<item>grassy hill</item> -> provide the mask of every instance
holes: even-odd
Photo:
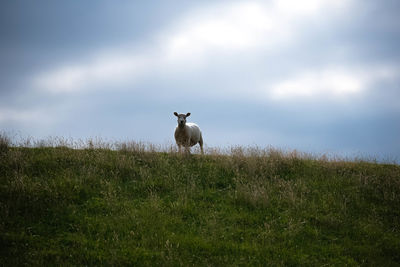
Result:
[[[383,266],[400,264],[400,165],[318,159],[294,153],[285,153],[273,150],[235,148],[228,154],[218,154],[182,156],[174,153],[148,151],[129,146],[116,150],[96,148],[74,149],[63,147],[11,147],[3,142],[0,149],[0,265],[58,265],[161,265],[166,266],[215,265],[294,265],[298,266],[345,265],[366,265]]]

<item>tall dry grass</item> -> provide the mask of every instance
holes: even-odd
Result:
[[[325,155],[319,156],[293,151],[255,147],[207,148],[204,156],[194,149],[191,155],[178,153],[175,144],[160,145],[131,141],[113,141],[96,138],[85,140],[54,138],[36,141],[32,138],[18,141],[0,134],[0,242],[4,249],[0,253],[0,265],[153,265],[262,265],[268,262],[274,265],[394,265],[400,261],[400,212],[400,165],[343,159]]]

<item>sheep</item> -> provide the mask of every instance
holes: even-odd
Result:
[[[178,125],[175,130],[175,134],[174,135],[176,143],[178,146],[179,152],[180,154],[182,145],[190,155],[190,147],[195,145],[199,143],[201,150],[201,154],[204,154],[203,149],[203,143],[202,134],[200,130],[199,126],[194,123],[187,123],[186,118],[192,113],[183,114],[179,114],[176,112],[174,112],[174,115],[179,118],[177,119]]]

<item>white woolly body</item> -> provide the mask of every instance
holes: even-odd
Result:
[[[202,135],[200,129],[198,125],[194,123],[186,123],[184,127],[177,126],[175,130],[175,139],[177,144],[186,147],[190,147],[195,145],[200,142],[202,143]]]

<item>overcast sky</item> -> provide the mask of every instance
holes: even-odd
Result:
[[[293,149],[320,154],[329,153],[344,156],[375,157],[400,161],[400,0],[359,0],[183,1],[10,1],[1,1],[0,16],[0,130],[12,135],[31,136],[39,139],[54,136],[70,138],[100,138],[125,141],[133,140],[164,144],[174,142],[173,133],[176,123],[173,113],[193,113],[188,119],[201,127],[206,145],[213,147],[223,147],[235,145]]]

